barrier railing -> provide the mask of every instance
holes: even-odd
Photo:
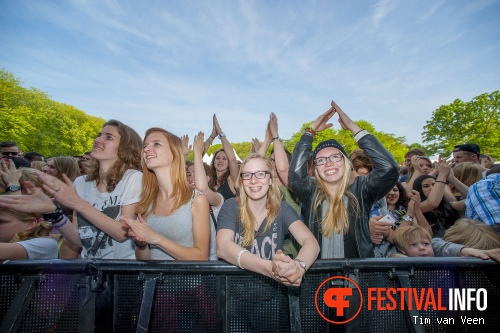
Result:
[[[340,260],[318,260],[310,269],[300,288],[289,288],[271,279],[244,271],[223,262],[158,262],[101,260],[3,261],[0,271],[0,332],[236,332],[392,332],[496,332],[500,326],[500,265],[496,262],[462,258],[395,258],[390,259]],[[326,289],[337,288],[341,278],[331,278],[337,276],[347,277],[358,285],[362,295],[362,306],[358,316],[346,324],[333,324],[326,320],[338,322],[344,321],[357,311],[356,301],[351,298],[343,317],[337,317],[337,308],[325,303]],[[463,310],[450,310],[450,288],[454,305]],[[389,288],[394,292],[391,299]],[[353,287],[348,282],[344,287]]]

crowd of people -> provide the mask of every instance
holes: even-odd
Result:
[[[253,138],[252,152],[240,164],[216,116],[212,120],[212,131],[206,140],[203,132],[197,133],[191,147],[188,136],[181,137],[157,127],[148,129],[143,139],[130,127],[117,120],[107,121],[94,140],[92,151],[77,158],[66,156],[45,157],[34,152],[21,155],[17,144],[11,141],[1,142],[0,184],[4,192],[0,197],[0,259],[50,259],[61,258],[167,260],[222,260],[273,279],[288,286],[299,286],[315,259],[405,256],[470,256],[500,261],[500,168],[491,157],[480,153],[480,146],[471,143],[457,144],[450,159],[440,158],[434,163],[422,149],[411,149],[405,156],[405,161],[400,165],[374,135],[359,127],[333,100],[327,111],[319,115],[304,132],[291,155],[285,148],[279,136],[277,115],[270,115],[263,142]],[[341,127],[351,132],[359,148],[349,153],[333,137],[313,146],[314,135],[334,125],[331,118],[337,118]],[[215,153],[210,165],[203,163],[203,156],[217,137],[224,147]],[[192,147],[195,161],[185,161]],[[266,154],[272,144],[271,155]]]

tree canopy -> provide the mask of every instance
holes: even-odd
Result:
[[[46,156],[55,156],[59,155],[72,156],[79,155],[91,149],[94,136],[98,133],[105,121],[101,118],[88,115],[84,112],[72,106],[54,101],[45,93],[35,88],[27,89],[21,86],[22,82],[4,69],[0,69],[0,117],[2,130],[0,134],[0,141],[15,141],[23,152],[34,151]]]
[[[458,99],[447,105],[443,105],[434,111],[431,119],[427,121],[424,127],[423,138],[424,143],[427,143],[426,149],[431,154],[439,153],[449,155],[457,144],[471,143],[475,143],[479,145],[482,153],[500,157],[500,94],[498,90],[493,92],[481,94],[468,102],[464,102]]]

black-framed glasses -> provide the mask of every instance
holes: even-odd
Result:
[[[342,160],[343,156],[342,154],[333,154],[327,157],[322,157],[316,158],[316,160],[314,162],[316,166],[320,166],[326,164],[327,162],[327,160],[329,160],[333,163],[339,162]]]
[[[271,173],[268,171],[258,171],[254,172],[246,172],[240,173],[241,178],[244,180],[250,180],[252,177],[253,176],[258,179],[262,179],[266,177],[266,176]]]
[[[16,156],[20,153],[18,152],[2,152],[3,155],[6,156],[10,155],[12,156]]]

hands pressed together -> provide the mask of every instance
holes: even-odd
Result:
[[[274,257],[272,261],[272,275],[275,280],[284,284],[284,285],[298,287],[301,283],[305,274],[304,268],[301,267],[298,262],[292,259],[288,256],[284,254],[281,250],[278,250]]]

